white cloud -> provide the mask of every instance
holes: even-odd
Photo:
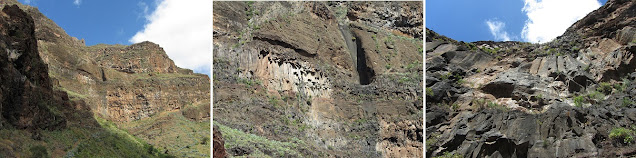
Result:
[[[602,5],[596,0],[524,0],[525,4],[522,12],[526,13],[528,18],[521,33],[522,37],[525,41],[536,43],[543,43],[548,42],[561,35],[574,23],[585,16],[592,11],[600,7]]]
[[[31,2],[31,0],[25,0],[25,4],[30,4]]]
[[[510,41],[511,39],[508,34],[505,30],[505,23],[495,20],[487,20],[486,23],[487,24],[492,35],[494,36],[495,40],[502,41]]]
[[[79,6],[81,4],[81,0],[74,0],[73,4],[74,2],[74,5]]]
[[[129,41],[135,43],[146,41],[150,41],[159,44],[174,61],[177,66],[191,69],[198,72],[210,74],[202,71],[208,71],[211,64],[212,26],[212,1],[206,0],[189,1],[177,0],[165,0],[159,2],[156,9],[150,14],[146,16],[147,22],[143,30],[136,33]]]

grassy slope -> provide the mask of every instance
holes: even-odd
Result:
[[[303,146],[305,145],[304,141],[297,139],[290,142],[283,142],[271,140],[263,137],[248,133],[235,129],[228,127],[217,122],[213,123],[218,126],[223,136],[225,143],[226,151],[236,147],[247,147],[256,150],[248,155],[240,156],[243,157],[271,157],[267,155],[276,155],[276,157],[284,157],[288,156],[295,157],[303,157],[298,150],[299,145]],[[272,153],[270,154],[265,154],[265,152]]]
[[[151,117],[135,121],[128,122],[120,124],[120,127],[129,131],[134,135],[139,137],[160,149],[162,153],[167,150],[169,154],[182,157],[210,157],[210,141],[209,137],[210,131],[210,121],[203,121],[199,122],[188,119],[183,116],[181,111],[165,111]],[[188,106],[182,110],[185,110],[194,107]]]
[[[39,131],[40,135],[37,137],[25,130],[7,129],[0,130],[0,157],[7,157],[12,155],[18,157],[46,156],[55,157],[155,157],[169,157],[168,155],[160,154],[157,149],[138,138],[131,135],[125,131],[118,129],[112,122],[96,117],[96,119],[101,127],[70,127],[66,129],[55,131]]]

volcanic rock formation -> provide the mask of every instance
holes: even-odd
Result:
[[[466,157],[609,157],[634,156],[636,152],[634,145],[636,106],[634,102],[636,93],[636,61],[633,56],[636,51],[636,31],[635,27],[636,5],[635,1],[617,0],[609,0],[605,5],[574,24],[561,36],[550,42],[543,44],[533,44],[521,42],[502,42],[482,41],[467,43],[453,40],[427,29],[426,54],[426,156],[459,155]]]
[[[423,30],[421,2],[214,2],[214,60],[213,79],[214,125],[222,132],[227,153],[232,156],[315,157],[422,157],[423,149],[422,60],[422,34]]]

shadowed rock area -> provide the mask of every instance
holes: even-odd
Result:
[[[562,35],[550,42],[542,44],[535,44],[520,42],[503,42],[481,41],[468,43],[451,39],[427,29],[426,54],[426,157],[444,156],[481,157],[631,157],[636,156],[634,136],[636,136],[635,118],[636,71],[634,56],[636,48],[634,1],[609,0],[606,4],[577,22]]]

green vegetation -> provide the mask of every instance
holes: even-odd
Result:
[[[254,1],[247,1],[246,3],[248,6],[248,10],[245,11],[245,13],[247,17],[246,21],[247,20],[249,21],[252,17],[254,14],[255,16],[255,9],[253,7]]]
[[[633,130],[621,127],[617,128],[612,129],[609,135],[609,138],[620,142],[624,144],[632,144],[634,140],[634,135],[636,134]]]
[[[395,42],[392,37],[393,36],[388,36],[384,38],[384,42],[388,44],[394,45],[395,43]]]
[[[495,102],[488,102],[488,105],[487,103],[488,108],[497,109],[497,110],[506,111],[509,109],[503,105],[498,104]]]
[[[466,83],[466,81],[462,79],[460,79],[455,82],[459,85],[463,85],[461,84]]]
[[[546,54],[551,55],[558,52],[556,50],[555,48],[551,48],[547,50],[546,53]]]
[[[470,50],[475,51],[479,50],[479,49],[475,44],[471,43],[465,43],[466,47],[468,47]]]
[[[237,147],[244,147],[252,149],[253,152],[249,155],[244,155],[247,157],[301,157],[301,153],[298,151],[305,145],[304,141],[300,140],[296,138],[292,138],[290,142],[284,142],[272,140],[263,137],[248,133],[235,129],[226,126],[214,121],[213,124],[218,126],[223,136],[225,143],[225,149],[231,149]],[[266,155],[265,152],[270,152],[272,155]]]
[[[346,15],[347,15],[348,10],[347,7],[341,6],[337,6],[335,10],[335,16],[339,22],[340,22],[344,20]]]
[[[86,99],[87,97],[86,95],[80,94],[76,92],[69,90],[63,87],[59,87],[58,86],[54,87],[54,89],[63,91],[67,93],[70,99]]]
[[[36,140],[32,138],[32,133],[26,130],[4,129],[0,129],[0,146],[4,145],[11,145],[12,147],[3,149],[8,149],[18,157],[172,157],[157,151],[155,147],[132,135],[127,132],[120,129],[113,123],[98,117],[94,117],[99,126],[69,126],[68,128],[57,130],[42,130],[38,132],[40,139]],[[89,117],[87,120],[93,119]]]
[[[574,97],[574,103],[576,107],[582,107],[584,99],[584,97],[582,96],[578,96]]]
[[[622,81],[623,82],[619,84],[615,84],[614,87],[616,89],[621,92],[625,92],[625,91],[631,83],[632,82],[628,79],[626,78],[623,78]]]
[[[388,62],[385,66],[386,69],[391,69],[391,66]]]
[[[472,106],[478,106],[476,107],[481,108],[485,107],[486,100],[482,98],[478,99],[473,99],[472,102]]]
[[[455,103],[454,102],[451,106],[451,108],[453,111],[457,111],[459,108],[459,104]]]
[[[159,149],[159,153],[163,153],[167,150],[170,154],[181,157],[209,157],[210,152],[209,148],[209,144],[202,144],[202,142],[209,142],[210,125],[210,121],[193,121],[183,115],[183,112],[194,111],[201,111],[205,106],[210,107],[204,101],[190,105],[184,106],[181,111],[166,111],[147,118],[123,123],[119,125],[120,128],[125,129],[132,134],[137,136],[150,143],[154,144],[163,145]],[[147,129],[156,129],[154,130],[145,130]]]
[[[433,90],[431,88],[427,87],[426,90],[426,95],[429,96],[434,96]]]
[[[274,97],[269,97],[269,101],[268,101],[270,105],[274,106],[273,107],[277,108],[281,105],[278,104],[279,101],[278,98]],[[288,124],[287,122],[286,124]]]
[[[439,140],[438,140],[440,136],[440,134],[436,133],[432,133],[429,138],[426,139],[426,148],[427,150],[431,150],[432,145],[436,144]]]
[[[583,71],[590,72],[590,70],[591,64],[589,64],[583,69],[585,70]]]
[[[596,91],[606,94],[610,94],[612,92],[613,88],[611,84],[607,82],[601,82],[599,86],[599,87],[596,88]]]
[[[184,78],[193,78],[200,77],[195,75],[189,74],[171,73],[162,73],[152,72],[150,73],[141,73],[133,74],[134,78],[138,80],[158,79],[164,80],[165,79]]]
[[[597,91],[593,91],[588,94],[588,98],[589,98],[596,101],[600,101],[604,99],[605,97],[606,96],[602,93]]]
[[[261,86],[262,85],[262,81],[261,81],[257,79],[241,78],[237,78],[237,82],[240,83],[247,85],[249,87],[251,87],[255,85]]]
[[[447,80],[452,74],[453,73],[449,72],[445,74],[442,74],[441,76],[442,81],[443,80]]]
[[[40,145],[37,145],[32,147],[28,150],[32,153],[32,158],[45,158],[50,157],[50,156],[47,151],[47,150],[44,146]]]
[[[633,102],[635,101],[633,101],[628,97],[624,97],[622,100],[622,106],[627,106],[636,104]]]
[[[417,66],[421,66],[421,63],[419,61],[415,61],[413,62],[408,64],[406,68],[408,70],[409,70],[416,67]]]
[[[398,81],[398,82],[403,84],[409,82],[410,82],[410,78],[405,76],[401,77]]]
[[[372,34],[371,36],[374,41],[376,47],[376,51],[380,52],[378,51],[380,51],[379,48],[379,43],[378,43],[376,34]]]
[[[482,49],[483,51],[488,53],[492,55],[493,55],[497,54],[500,50],[500,48],[498,47],[494,48],[484,48]]]

